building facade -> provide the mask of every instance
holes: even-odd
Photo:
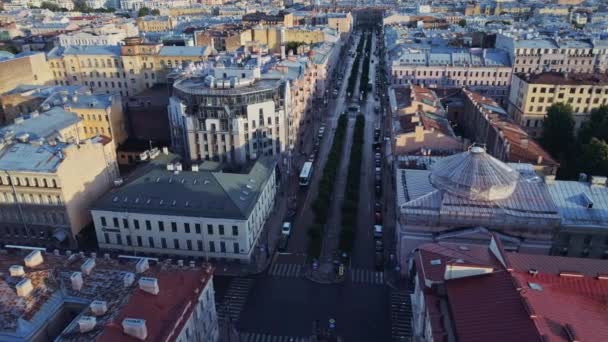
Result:
[[[286,151],[290,143],[290,90],[281,79],[261,79],[260,66],[238,67],[215,66],[205,77],[186,78],[174,83],[174,92],[169,105],[169,116],[172,144],[173,148],[189,160],[213,160],[239,164],[263,156],[278,155]]]
[[[55,107],[39,114],[33,113],[29,118],[18,118],[15,124],[2,128],[4,143],[0,152],[0,194],[0,200],[3,210],[0,226],[2,231],[1,238],[4,243],[47,246],[52,247],[75,248],[77,243],[76,237],[82,229],[92,221],[87,210],[95,200],[110,188],[117,176],[116,160],[108,160],[112,156],[113,144],[105,145],[105,141],[79,139],[80,119],[73,113],[66,112],[61,107]]]
[[[23,53],[5,58],[0,58],[0,94],[4,93],[24,84],[39,85],[49,85],[53,83],[53,75],[48,68],[46,58],[44,53]]]
[[[568,104],[572,107],[575,121],[575,130],[579,129],[592,110],[608,103],[608,77],[604,74],[595,73],[581,74],[548,72],[533,75],[521,74],[514,74],[509,97],[508,110],[509,115],[534,137],[540,136],[544,119],[546,115],[548,107],[555,103],[563,103]]]
[[[91,211],[100,248],[104,250],[114,250],[159,255],[173,255],[202,258],[227,259],[244,262],[250,262],[264,224],[273,207],[276,192],[275,169],[276,163],[270,158],[261,158],[247,172],[243,174],[215,172],[200,169],[196,163],[190,171],[183,170],[183,166],[169,155],[162,155],[159,160],[169,160],[168,164],[157,161],[155,166],[133,181],[108,193],[96,203]]]

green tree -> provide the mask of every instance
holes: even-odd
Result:
[[[143,7],[139,9],[138,13],[138,17],[142,17],[150,14],[150,9],[146,7]]]
[[[604,141],[593,137],[588,144],[582,145],[581,164],[582,170],[593,175],[604,175],[608,174],[608,144]]]
[[[595,137],[601,140],[608,141],[608,105],[603,105],[598,108],[592,110],[590,114],[589,120],[583,123],[578,133],[578,140],[581,145],[588,144],[594,136]]]
[[[41,9],[47,9],[54,12],[59,11],[60,11],[60,7],[57,4],[44,1],[46,2],[42,2],[40,6]]]
[[[74,11],[80,12],[87,13],[91,12],[91,9],[89,8],[84,0],[75,0],[74,3]]]
[[[574,141],[574,126],[573,111],[570,105],[561,103],[557,103],[550,106],[547,110],[547,115],[543,122],[543,132],[540,141],[543,147],[551,154],[559,159],[563,158],[573,145]]]
[[[160,13],[159,9],[154,9],[150,12],[152,15],[156,15],[156,16],[160,15]]]
[[[459,19],[458,25],[462,27],[466,27],[467,23],[465,19],[461,19],[460,21]]]

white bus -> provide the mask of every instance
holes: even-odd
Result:
[[[305,162],[303,165],[299,178],[299,184],[302,186],[308,186],[312,177],[313,166],[312,162]]]

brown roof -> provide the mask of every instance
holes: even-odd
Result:
[[[608,74],[600,73],[569,73],[547,72],[537,74],[515,74],[521,79],[528,83],[533,84],[565,85],[608,85]]]

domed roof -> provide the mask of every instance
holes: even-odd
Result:
[[[466,152],[461,153],[444,158],[434,164],[432,170],[430,177],[431,183],[437,188],[453,195],[471,200],[490,201],[503,199],[509,197],[514,191],[519,179],[519,173],[504,163],[488,154],[483,147],[473,146]]]

